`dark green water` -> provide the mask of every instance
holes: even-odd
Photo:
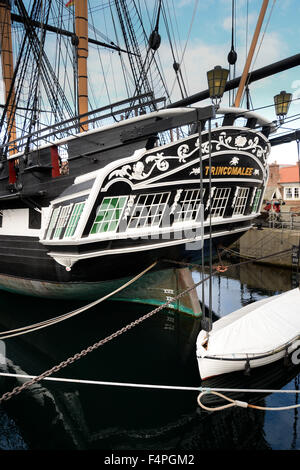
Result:
[[[135,451],[184,453],[195,456],[206,450],[300,450],[300,428],[297,410],[275,412],[236,408],[210,413],[200,409],[197,403],[198,392],[190,391],[159,390],[78,384],[64,384],[44,381],[0,405],[0,450],[101,450],[103,455],[124,451],[126,456]],[[60,371],[55,376],[80,379],[165,385],[201,386],[195,354],[195,346],[200,321],[165,310]],[[148,306],[111,301],[99,305],[77,317],[39,331],[5,341],[7,370],[13,373],[39,374],[110,334],[151,310]],[[217,317],[221,317],[246,304],[291,288],[291,272],[258,266],[249,266],[243,270],[229,271],[213,279],[212,290],[212,308]],[[78,303],[53,301],[17,296],[0,291],[0,331],[26,325],[67,312],[78,306]],[[250,377],[230,375],[217,381],[217,386],[283,389],[299,389],[299,369],[278,364],[262,373],[252,371]],[[263,406],[284,406],[298,403],[295,395],[281,395],[272,394],[264,396],[251,395],[251,400]],[[18,385],[15,379],[0,377],[0,395]],[[208,284],[205,289],[205,298],[208,299]],[[194,273],[195,281],[199,280],[199,274]],[[201,297],[203,290],[197,289]]]

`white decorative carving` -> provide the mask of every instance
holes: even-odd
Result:
[[[236,150],[237,146],[241,150],[246,151],[250,151],[254,154],[259,158],[263,157],[266,159],[269,153],[269,146],[266,144],[264,148],[259,144],[259,137],[254,135],[254,138],[249,138],[240,135],[236,137],[234,141],[234,145],[232,145],[233,136],[227,136],[226,132],[222,131],[219,136],[218,140],[214,139],[211,140],[211,144],[216,144],[216,150],[222,150],[222,147],[232,150]],[[202,154],[209,154],[209,143],[208,141],[202,144]]]
[[[213,198],[214,193],[216,189],[216,187],[212,187],[211,189],[210,198],[209,196],[207,201],[206,208],[204,209],[208,210],[210,206],[210,203]]]
[[[251,198],[250,205],[251,207],[254,201],[254,199],[257,189],[257,187],[256,187],[254,188],[253,189],[252,195]]]
[[[234,207],[236,200],[240,187],[238,186],[236,186],[236,188],[234,196],[232,203],[232,207]]]
[[[244,136],[239,135],[239,136],[236,137],[235,141],[235,145],[238,147],[244,147],[244,146],[247,142],[247,138]]]
[[[129,197],[125,211],[124,210],[123,220],[126,220],[130,213],[132,207],[134,203],[136,196],[137,195],[130,195]]]
[[[233,157],[229,163],[230,165],[235,166],[239,163],[239,158],[237,157]]]
[[[141,181],[147,179],[152,173],[156,169],[161,172],[165,172],[169,169],[171,160],[176,160],[181,164],[186,163],[187,159],[189,158],[199,150],[199,138],[189,144],[186,142],[178,146],[177,151],[177,155],[166,155],[162,152],[146,156],[144,161],[140,160],[134,164],[127,164],[109,174],[109,179],[116,177],[125,177],[131,180]],[[239,151],[250,151],[258,157],[266,159],[269,152],[269,146],[266,144],[264,148],[259,144],[259,136],[249,137],[238,135],[234,138],[226,133],[226,131],[223,131],[218,135],[218,139],[211,139],[211,146],[215,145],[215,151],[222,151],[223,148],[236,151],[238,147]],[[201,144],[202,155],[209,154],[209,140]],[[230,164],[236,166],[239,162],[239,157],[233,157]],[[200,174],[200,168],[193,168],[190,174]]]
[[[181,194],[183,190],[184,189],[180,189],[178,190],[177,190],[174,200],[173,204],[171,208],[170,215],[173,214],[174,214],[177,204],[180,198]]]
[[[195,167],[197,168],[193,168],[191,172],[188,174],[193,175],[200,175],[200,167]]]

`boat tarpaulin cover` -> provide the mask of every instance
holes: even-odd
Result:
[[[230,314],[215,322],[212,330],[209,334],[209,339],[205,355],[202,348],[201,356],[223,356],[223,357],[236,355],[236,356],[248,354],[262,354],[270,352],[284,345],[297,337],[300,333],[300,289],[296,288],[287,292],[251,304]],[[205,337],[205,332],[201,331],[198,337],[197,343],[200,347]]]

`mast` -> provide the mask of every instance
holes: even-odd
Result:
[[[88,90],[87,69],[88,47],[88,13],[87,0],[75,0],[75,23],[76,35],[78,39],[77,52],[78,81],[78,107],[79,115],[84,114],[88,112]],[[80,125],[80,132],[88,131],[88,124]],[[87,116],[82,116],[79,121],[81,123],[87,120]]]
[[[235,100],[234,107],[239,107],[242,96],[243,91],[246,83],[247,78],[251,63],[257,43],[261,28],[265,15],[268,6],[269,0],[263,0],[263,4],[260,13],[256,27],[252,41],[247,58],[243,73],[241,79],[240,83]]]
[[[0,38],[1,54],[2,76],[4,84],[7,119],[7,131],[9,134],[9,142],[13,141],[17,138],[16,133],[15,110],[15,92],[12,85],[14,72],[13,67],[12,37],[11,32],[11,9],[10,0],[0,0]],[[10,147],[10,154],[16,153],[16,149]]]

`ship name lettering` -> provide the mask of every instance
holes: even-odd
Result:
[[[212,166],[211,169],[211,175],[216,176],[235,176],[239,175],[244,176],[252,176],[254,168],[250,167],[241,167],[219,166]],[[209,173],[209,166],[205,166],[205,175],[206,177]]]

